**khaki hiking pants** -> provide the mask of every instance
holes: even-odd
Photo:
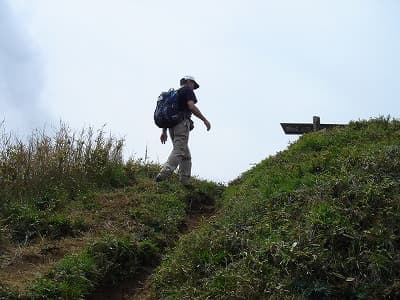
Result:
[[[190,150],[188,146],[190,127],[190,119],[185,119],[175,126],[169,129],[169,133],[173,144],[173,149],[169,156],[167,161],[161,169],[160,173],[164,178],[168,177],[179,167],[178,173],[180,177],[180,181],[184,184],[186,184],[191,175],[191,167],[192,167]]]

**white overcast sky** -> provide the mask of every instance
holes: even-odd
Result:
[[[61,119],[77,130],[89,125],[99,128],[103,125],[116,136],[126,138],[126,156],[144,157],[146,146],[150,157],[153,161],[164,163],[171,149],[171,144],[162,145],[159,140],[160,130],[153,124],[153,113],[157,96],[163,90],[178,86],[179,79],[184,75],[194,75],[201,86],[196,92],[199,100],[198,106],[213,126],[209,133],[197,118],[190,142],[193,161],[193,174],[202,178],[226,182],[238,176],[253,164],[286,148],[296,137],[284,135],[279,122],[311,122],[314,115],[320,116],[322,123],[346,123],[351,120],[366,119],[383,115],[399,118],[400,75],[400,1],[392,0],[274,0],[218,0],[188,1],[170,0],[0,0],[0,118],[5,120],[6,127],[22,134],[45,124],[56,124]]]

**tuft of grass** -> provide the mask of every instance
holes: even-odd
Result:
[[[95,284],[101,276],[101,271],[96,264],[96,259],[86,252],[80,254],[62,259],[52,271],[46,276],[40,279],[32,288],[32,298],[37,299],[81,299],[95,289]]]
[[[40,279],[32,286],[30,296],[34,299],[82,299],[90,294],[100,285],[115,284],[137,273],[146,265],[152,263],[159,258],[159,249],[150,241],[137,242],[127,237],[108,236],[91,244],[87,249],[76,255],[70,256],[63,259],[54,267],[50,273]]]
[[[56,213],[49,213],[28,205],[29,206],[13,206],[10,210],[9,215],[6,221],[10,228],[12,237],[19,242],[27,242],[37,237],[46,236],[51,239],[56,239],[67,236],[75,236],[87,230],[88,228],[84,220],[80,218],[74,220],[64,214]]]

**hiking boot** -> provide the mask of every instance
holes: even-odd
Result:
[[[165,177],[164,175],[160,173],[155,177],[155,181],[158,182],[160,182],[166,179],[166,175]]]
[[[195,186],[193,184],[189,183],[184,183],[186,184],[182,183],[181,183],[184,188],[188,190],[194,190],[195,188]]]
[[[181,176],[180,178],[180,182],[185,188],[192,189],[194,188],[194,186],[191,181],[189,176]]]
[[[158,174],[155,179],[156,182],[164,181],[165,180],[171,176],[173,172],[174,171],[169,168],[164,166]]]

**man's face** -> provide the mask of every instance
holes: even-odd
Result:
[[[195,87],[195,84],[192,80],[188,80],[187,83],[188,87],[192,89],[193,91]]]

